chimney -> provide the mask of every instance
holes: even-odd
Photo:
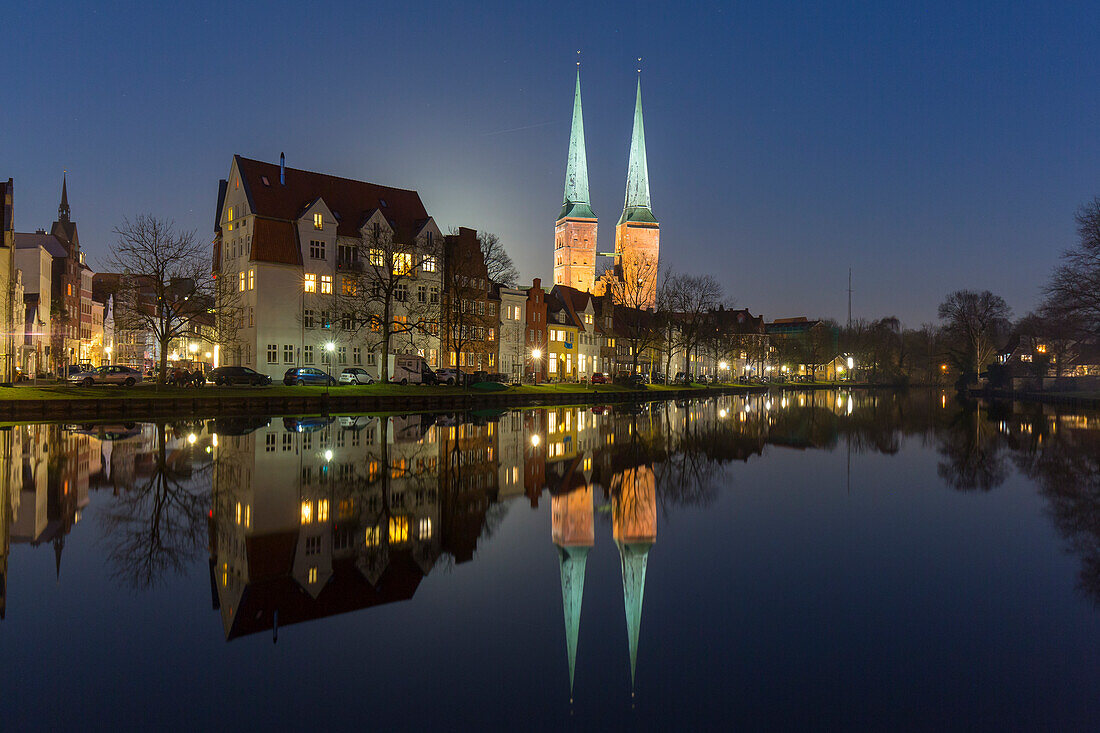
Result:
[[[281,185],[285,186],[285,153],[281,152],[280,157],[280,172],[279,176],[280,184]]]
[[[541,279],[539,278],[534,278],[533,281],[532,288],[537,290],[541,288]]]

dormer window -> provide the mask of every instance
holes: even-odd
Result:
[[[261,176],[261,178],[262,184],[266,187],[270,187],[270,183],[268,178],[265,176]]]
[[[315,229],[319,230],[323,230],[323,215],[320,213],[315,213],[313,217],[313,224]]]

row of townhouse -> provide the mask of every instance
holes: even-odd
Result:
[[[381,379],[387,366],[383,355],[419,354],[430,367],[503,374],[510,381],[587,381],[595,374],[668,372],[730,377],[765,372],[781,356],[762,318],[746,311],[717,308],[689,322],[684,314],[664,314],[617,305],[608,291],[600,296],[559,283],[546,289],[537,277],[529,287],[509,287],[490,280],[476,231],[464,227],[445,237],[416,192],[287,167],[282,156],[278,165],[237,156],[233,156],[228,177],[220,182],[213,245],[217,319],[228,323],[211,346],[213,364],[245,365],[278,380],[288,368],[318,366],[335,374],[346,367],[361,367]]]
[[[63,181],[58,217],[48,231],[41,228],[32,233],[15,232],[13,180],[0,185],[4,208],[3,223],[4,234],[0,260],[0,281],[6,293],[0,315],[5,325],[5,337],[0,345],[3,380],[9,381],[19,377],[62,373],[70,364],[87,363],[98,365],[104,361],[104,305],[92,299],[92,271],[81,248],[76,222],[72,220],[67,194],[67,181]]]

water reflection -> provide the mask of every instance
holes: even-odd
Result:
[[[1009,409],[960,404],[942,394],[841,393],[821,391],[646,404],[628,408],[546,408],[499,412],[308,418],[243,418],[151,424],[17,426],[0,431],[4,485],[0,515],[0,618],[5,608],[10,545],[51,546],[60,578],[65,541],[90,503],[95,504],[104,556],[120,586],[149,588],[207,558],[213,606],[219,611],[226,640],[262,633],[276,640],[282,627],[413,598],[425,576],[472,560],[501,524],[509,507],[550,501],[550,540],[559,562],[565,656],[570,694],[575,680],[588,559],[598,540],[613,542],[619,555],[627,652],[632,683],[647,643],[642,625],[648,560],[657,543],[658,513],[669,515],[682,506],[706,506],[733,483],[735,466],[774,451],[838,450],[893,455],[908,439],[937,450],[938,472],[946,486],[961,491],[993,491],[1016,469],[1037,483],[1057,528],[1081,563],[1080,588],[1100,603],[1100,426],[1096,418],[1021,405]]]

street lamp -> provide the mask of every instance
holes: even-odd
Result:
[[[333,364],[332,355],[335,349],[335,344],[331,341],[325,343],[324,348],[328,355],[328,363],[331,370]],[[332,379],[331,375],[325,375],[329,378],[326,379],[326,398],[329,394],[329,389]]]
[[[542,355],[541,349],[536,348],[531,351],[531,355],[533,366],[534,381],[537,386],[538,383],[539,371],[538,363]],[[537,441],[532,444],[537,445]],[[537,435],[532,437],[537,438]]]

